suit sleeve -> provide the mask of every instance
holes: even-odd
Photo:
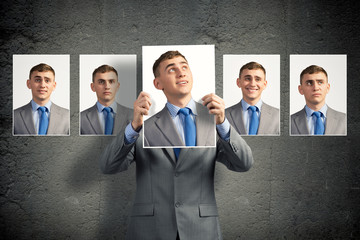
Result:
[[[100,166],[101,171],[105,174],[112,174],[123,171],[127,170],[130,165],[135,159],[134,154],[136,141],[131,144],[124,144],[124,131],[123,129],[113,140],[105,149],[101,155],[99,160]]]
[[[233,127],[230,127],[230,138],[229,142],[223,140],[223,139],[219,138],[217,142],[217,160],[225,165],[229,169],[233,171],[244,172],[249,170],[253,164],[253,157],[251,149],[245,141],[237,132]]]

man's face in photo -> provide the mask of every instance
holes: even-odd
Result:
[[[299,93],[304,96],[307,104],[310,105],[322,106],[325,104],[325,100],[326,96],[329,91],[330,87],[330,85],[328,82],[326,75],[322,72],[317,72],[319,73],[309,74],[305,74],[302,76],[301,85],[298,86]]]
[[[103,105],[107,106],[111,104],[114,100],[116,96],[116,94],[120,86],[120,83],[118,82],[118,78],[115,72],[111,71],[110,72],[100,73],[101,72],[96,73],[94,77],[94,81],[91,84],[91,88],[94,93],[95,91],[99,102]]]
[[[188,64],[186,60],[183,57],[179,56],[174,58],[165,60],[160,63],[158,68],[159,76],[154,79],[154,84],[157,89],[163,90],[168,100],[175,99],[179,99],[184,97],[191,96],[191,92],[193,84],[193,80],[192,73]]]
[[[266,87],[267,83],[263,70],[259,69],[244,69],[241,73],[240,77],[237,80],[237,86],[241,89],[244,101],[245,100],[248,104],[253,103],[255,104],[260,100],[262,92]]]
[[[38,103],[43,102],[48,102],[53,91],[56,87],[55,77],[53,73],[50,71],[41,72],[37,71],[35,71],[31,73],[30,79],[27,80],[27,86],[32,92],[32,96],[34,101]]]

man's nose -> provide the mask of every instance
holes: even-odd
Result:
[[[178,72],[179,77],[182,77],[186,76],[186,70],[185,70],[181,68],[180,69],[179,67]]]
[[[316,91],[320,89],[320,83],[319,85],[316,81],[313,86],[314,86],[314,90]]]
[[[253,77],[250,81],[250,84],[253,86],[257,85],[256,84],[256,82],[254,78]]]

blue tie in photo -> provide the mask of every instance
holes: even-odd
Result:
[[[251,118],[250,121],[249,131],[249,135],[256,135],[258,130],[259,122],[259,118],[257,113],[257,109],[259,109],[255,106],[249,106],[249,108],[252,112]]]
[[[41,106],[37,109],[41,111],[41,113],[39,125],[39,129],[38,134],[41,135],[46,135],[47,133],[48,125],[49,121],[47,115],[46,116],[47,108],[43,106]]]
[[[108,107],[105,107],[104,109],[106,112],[107,113],[105,117],[105,135],[111,135],[113,130],[113,118],[111,112],[112,112],[112,108]]]
[[[186,146],[196,146],[196,129],[195,124],[192,118],[191,117],[189,108],[181,108],[179,111],[179,113],[183,114],[185,117],[184,131],[185,135],[185,140]]]
[[[316,122],[314,132],[315,135],[324,135],[324,129],[325,131],[324,124],[321,118],[322,114],[321,112],[313,112],[313,114],[312,115],[316,117]]]
[[[196,127],[194,122],[192,118],[191,119],[190,111],[192,111],[188,108],[182,108],[177,112],[184,115],[185,117],[184,128],[185,142],[186,146],[196,146]],[[174,148],[174,152],[176,156],[176,160],[177,159],[180,153],[180,148]]]

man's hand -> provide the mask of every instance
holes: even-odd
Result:
[[[221,98],[213,93],[211,93],[206,95],[202,98],[203,102],[203,105],[207,107],[209,109],[209,113],[215,115],[215,118],[216,124],[220,124],[224,122],[225,118],[225,104],[222,98]]]
[[[140,129],[143,124],[143,115],[148,115],[149,110],[151,105],[150,95],[149,94],[145,92],[141,92],[138,97],[136,101],[134,103],[134,111],[133,120],[131,124],[134,130],[137,131]]]

